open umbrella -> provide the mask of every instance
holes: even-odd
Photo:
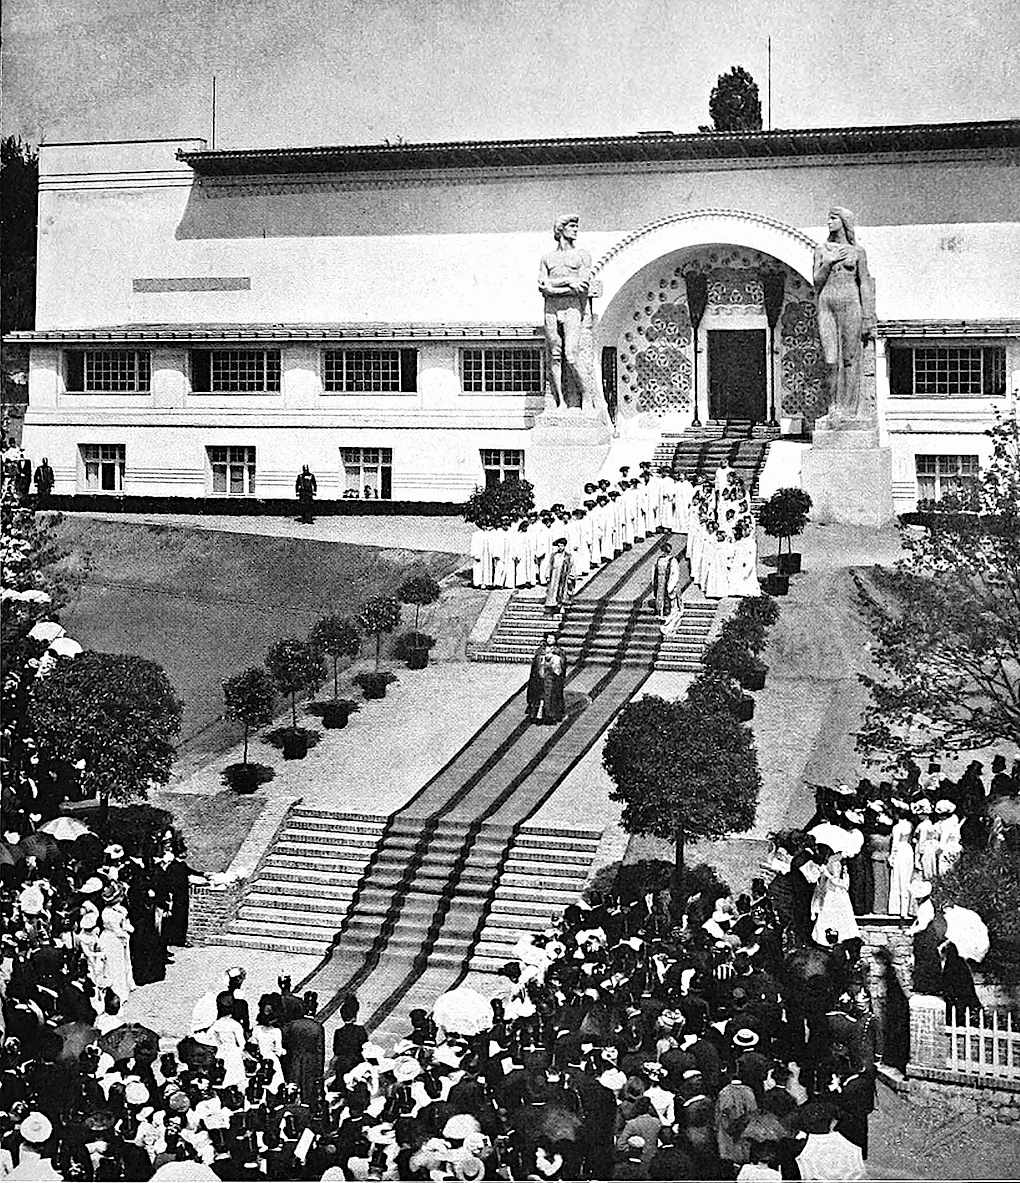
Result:
[[[20,843],[14,844],[7,843],[6,841],[0,841],[0,865],[14,866],[19,862],[23,860],[25,856]]]
[[[100,1048],[115,1060],[127,1059],[134,1055],[137,1048],[146,1046],[157,1050],[159,1046],[159,1037],[157,1033],[137,1023],[128,1023],[111,1030],[100,1037],[98,1041]]]
[[[73,841],[83,835],[91,832],[85,824],[76,818],[65,816],[61,816],[48,821],[39,827],[39,832],[47,834],[59,841]]]
[[[65,635],[65,629],[55,621],[39,621],[33,626],[28,635],[31,639],[48,644]]]
[[[946,923],[946,938],[955,945],[961,957],[980,964],[989,950],[989,936],[987,928],[979,914],[969,909],[949,905],[943,912]]]
[[[49,646],[49,652],[61,657],[75,657],[84,650],[80,643],[69,637],[64,636],[56,639]]]
[[[96,1028],[83,1021],[71,1021],[56,1028],[56,1034],[60,1036],[63,1042],[63,1048],[60,1056],[60,1060],[78,1060],[83,1050],[92,1044],[97,1042],[100,1033]]]
[[[63,856],[59,844],[49,833],[36,832],[26,836],[20,841],[19,845],[25,857],[32,855],[41,863],[49,863],[61,860]]]
[[[469,1036],[483,1032],[492,1028],[493,1016],[490,1002],[476,991],[468,987],[460,986],[439,997],[433,1007],[433,1018],[437,1026],[446,1030]]]
[[[160,1166],[151,1177],[151,1183],[220,1183],[220,1178],[211,1167],[200,1162],[186,1161],[179,1162],[168,1162]]]
[[[863,843],[863,834],[859,831],[849,831],[830,823],[820,823],[812,828],[809,832],[817,842],[829,847],[835,852],[850,858],[855,857],[861,850]]]

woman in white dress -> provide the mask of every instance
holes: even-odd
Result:
[[[244,1062],[244,1035],[242,1027],[232,1015],[232,998],[225,993],[216,999],[217,1018],[209,1029],[209,1035],[216,1048],[216,1055],[224,1063],[225,1073],[223,1084],[224,1088],[236,1086],[244,1090],[247,1079]]]
[[[811,938],[822,947],[830,947],[830,942],[826,934],[833,930],[840,942],[860,936],[860,932],[850,900],[849,889],[849,878],[839,854],[833,854],[829,858],[816,883],[811,908],[815,922]]]
[[[270,1005],[260,1007],[257,1020],[252,1029],[252,1038],[257,1046],[260,1057],[272,1065],[272,1075],[267,1087],[270,1093],[275,1093],[285,1081],[281,1060],[286,1053],[283,1045],[281,1029],[275,1024],[273,1011]]]
[[[74,937],[75,943],[85,958],[88,977],[98,988],[103,989],[107,986],[106,960],[100,944],[101,924],[99,910],[91,900],[87,900],[81,907]]]
[[[915,867],[923,881],[933,882],[936,876],[936,859],[938,848],[938,827],[932,816],[931,805],[927,799],[921,799],[913,804],[912,809],[918,818],[914,835]]]
[[[962,852],[961,825],[954,803],[946,798],[936,802],[935,810],[939,817],[937,824],[937,846],[936,873],[940,876],[944,875],[955,866]]]
[[[911,841],[913,827],[907,810],[900,810],[892,828],[889,858],[890,872],[889,899],[889,914],[905,917],[914,915],[914,902],[911,897],[909,889],[914,867],[914,851]]]
[[[131,964],[129,942],[133,929],[123,902],[125,895],[124,888],[119,883],[113,882],[103,892],[104,907],[101,915],[102,931],[99,937],[99,947],[105,958],[106,983],[118,996],[125,1003],[135,987]]]

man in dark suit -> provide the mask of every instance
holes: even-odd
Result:
[[[295,490],[300,506],[300,522],[310,525],[313,521],[312,511],[313,499],[317,491],[317,483],[314,475],[306,463],[296,478]]]
[[[368,1041],[366,1029],[357,1022],[359,1011],[359,1000],[353,995],[349,995],[342,1000],[339,1012],[342,1024],[334,1032],[333,1042],[334,1072],[340,1079],[362,1060],[362,1050]]]
[[[35,469],[34,478],[37,495],[37,503],[40,508],[45,507],[51,494],[55,481],[55,473],[44,456],[39,466]]]
[[[325,1072],[325,1031],[323,1026],[315,1017],[317,1006],[317,996],[313,991],[304,995],[304,1014],[288,1024],[283,1033],[283,1041],[287,1054],[285,1061],[285,1071],[288,1082],[298,1086],[302,1103],[310,1106],[319,1099]]]

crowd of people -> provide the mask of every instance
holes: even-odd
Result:
[[[569,560],[570,580],[579,580],[648,537],[661,532],[687,533],[693,485],[683,474],[677,475],[668,467],[654,468],[650,461],[640,463],[640,477],[630,478],[630,466],[622,466],[616,487],[606,478],[585,484],[583,503],[569,510],[562,502],[515,519],[507,518],[494,526],[479,526],[471,537],[474,587],[511,589],[551,585],[554,557],[558,543]]]
[[[757,596],[761,594],[757,573],[757,546],[755,521],[747,488],[739,474],[723,462],[712,477],[705,477],[694,491],[690,506],[686,551],[693,579],[709,598],[722,598],[730,596]]]

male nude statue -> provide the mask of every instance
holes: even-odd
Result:
[[[556,220],[553,231],[558,246],[541,259],[538,286],[544,298],[544,324],[549,375],[554,401],[557,406],[579,409],[586,403],[591,404],[591,392],[587,378],[579,364],[581,326],[591,297],[598,294],[598,281],[591,281],[591,257],[587,251],[577,248],[578,217],[566,216]]]

